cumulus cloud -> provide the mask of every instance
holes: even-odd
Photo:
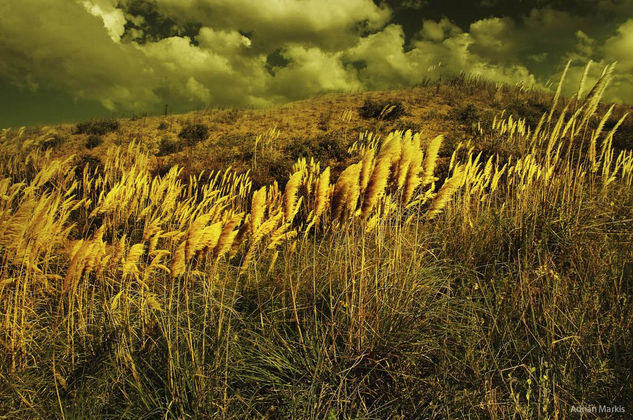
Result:
[[[0,3],[0,76],[16,84],[34,89],[44,86],[66,91],[78,98],[98,99],[106,109],[139,111],[158,107],[167,102],[175,109],[214,105],[262,105],[308,96],[319,92],[362,88],[353,73],[349,72],[339,59],[342,52],[332,47],[336,44],[353,43],[361,31],[380,26],[389,17],[389,12],[376,6],[369,0],[353,0],[345,3],[331,2],[324,7],[322,2],[298,0],[264,1],[256,7],[245,1],[217,1],[211,10],[206,2],[193,0],[182,2],[159,1],[157,6],[182,16],[197,16],[204,23],[193,37],[173,36],[155,40],[151,38],[142,43],[131,41],[125,35],[128,19],[135,25],[142,25],[145,17],[129,15],[115,0],[46,0],[44,5],[38,0],[11,1]],[[267,70],[267,57],[274,49],[281,49],[291,63],[273,75]]]
[[[295,44],[288,47],[283,53],[284,57],[290,60],[290,64],[278,70],[271,84],[271,92],[282,98],[297,99],[324,92],[333,91],[359,90],[362,86],[351,71],[343,65],[340,57],[341,53],[327,52],[315,47],[308,48]]]
[[[371,0],[259,0],[255,2],[251,0],[156,0],[160,10],[167,15],[180,21],[194,21],[208,27],[229,30],[239,30],[252,34],[254,47],[258,50],[274,49],[287,42],[304,42],[312,46],[328,49],[339,49],[356,41],[360,31],[378,29],[388,21],[391,12],[387,9],[379,7]]]
[[[359,77],[365,86],[371,89],[384,89],[390,87],[398,87],[422,81],[423,75],[420,67],[421,61],[416,50],[404,52],[404,35],[401,27],[397,25],[389,25],[382,31],[364,38],[346,52],[345,59],[350,62],[357,64]]]
[[[632,18],[620,26],[617,30],[616,35],[608,39],[605,44],[605,54],[608,59],[618,61],[621,71],[633,71],[633,18]]]
[[[618,65],[614,80],[607,92],[610,98],[619,102],[633,102],[633,18],[618,27],[615,35],[607,40],[604,46],[604,51],[605,59],[609,61],[617,61]]]
[[[121,37],[124,33],[126,20],[123,11],[117,8],[117,5],[114,0],[84,0],[82,3],[85,8],[93,15],[101,18],[106,29],[111,39],[115,42],[120,41]]]
[[[607,99],[633,103],[633,19],[621,19],[618,14],[627,8],[615,0],[601,0],[598,7],[600,18],[545,7],[533,9],[524,15],[476,19],[468,27],[459,26],[450,18],[420,19],[416,33],[409,37],[389,9],[370,0],[258,0],[256,8],[250,0],[9,0],[0,3],[0,79],[36,91],[41,88],[62,90],[75,97],[99,101],[106,109],[122,111],[143,111],[161,108],[167,102],[173,110],[184,110],[202,106],[235,105],[261,106],[307,97],[322,92],[407,87],[425,80],[466,72],[497,82],[544,85],[557,79],[568,59],[576,60],[570,71],[570,93],[581,76],[586,61],[595,61],[591,75],[598,77],[602,66],[617,60],[619,65]],[[425,7],[432,2],[414,2],[412,7]],[[282,60],[270,60],[275,54]]]
[[[461,29],[447,18],[443,17],[440,21],[426,20],[423,21],[422,28],[419,35],[422,39],[430,41],[440,42],[449,37],[453,37],[462,33]]]
[[[472,34],[463,32],[446,20],[442,20],[438,22],[425,21],[418,39],[408,48],[405,48],[404,34],[400,26],[390,25],[379,33],[371,35],[363,39],[347,53],[346,59],[362,63],[358,76],[364,85],[374,89],[380,89],[392,87],[402,87],[421,82],[425,79],[435,79],[439,77],[456,75],[462,72],[496,82],[515,83],[522,81],[529,84],[535,84],[534,76],[524,67],[518,64],[500,65],[485,59],[473,51],[473,46],[477,45],[477,41]]]
[[[80,4],[70,1],[53,1],[23,0],[0,3],[0,75],[16,83],[36,90],[40,85],[58,87],[78,97],[99,98],[107,108],[113,108],[119,104],[124,104],[128,107],[141,106],[159,100],[148,86],[157,76],[141,52],[130,46],[122,45],[112,39],[101,17],[95,16]]]

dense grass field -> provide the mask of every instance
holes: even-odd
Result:
[[[0,146],[0,418],[462,418],[576,418],[575,407],[606,406],[633,413],[633,132],[627,107],[599,103],[610,78],[608,68],[592,88],[587,81],[572,98],[516,87],[494,85],[462,78],[403,91],[325,96],[268,110],[211,110],[185,115],[150,116],[69,125],[3,130]],[[585,413],[587,418],[619,416],[611,413]]]

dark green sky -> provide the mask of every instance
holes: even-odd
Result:
[[[49,88],[42,88],[34,91],[16,86],[5,80],[0,80],[0,91],[2,95],[0,102],[0,125],[23,124],[27,124],[32,121],[47,124],[61,122],[71,122],[91,118],[96,115],[101,115],[106,111],[97,100],[81,100],[73,98],[70,94],[61,90],[56,90]]]
[[[545,86],[558,78],[565,63],[573,58],[567,90],[571,92],[589,59],[596,63],[591,73],[595,78],[606,63],[619,62],[607,100],[633,103],[633,0],[402,0],[44,0],[3,0],[0,4],[0,127],[84,120],[92,117],[160,112],[166,103],[175,112],[210,106],[266,106],[330,91],[400,88],[445,75],[467,72],[498,82]]]

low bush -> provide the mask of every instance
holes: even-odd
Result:
[[[80,156],[76,158],[76,174],[81,180],[81,174],[87,165],[89,171],[93,171],[102,170],[103,164],[99,158],[91,155],[85,154]]]
[[[76,125],[75,134],[103,135],[118,130],[120,125],[118,121],[114,120],[93,120],[91,121],[79,123]]]
[[[332,160],[341,161],[347,158],[347,145],[342,140],[331,135],[326,135],[317,139],[316,149],[311,154],[318,160],[325,162]]]
[[[85,145],[87,149],[92,149],[98,146],[103,143],[103,139],[100,136],[96,135],[90,135],[86,141]]]
[[[50,137],[44,140],[40,145],[40,149],[45,150],[53,149],[58,147],[66,141],[64,137],[57,134],[55,134]]]
[[[629,115],[622,121],[622,123],[614,134],[613,143],[614,148],[621,150],[629,150],[633,149],[633,116]],[[616,108],[612,115],[606,123],[603,130],[607,132],[612,130],[626,113],[626,110]]]
[[[402,103],[398,101],[394,102],[378,102],[370,100],[366,100],[362,107],[359,108],[359,113],[360,117],[367,119],[395,120],[406,114],[405,109]]]
[[[532,128],[535,128],[538,124],[543,114],[549,112],[549,107],[547,104],[538,102],[533,100],[529,100],[525,102],[519,101],[510,103],[506,108],[508,113],[516,118],[525,119],[526,123]],[[560,113],[555,111],[554,116],[557,118]]]
[[[294,161],[302,157],[312,156],[312,150],[313,144],[311,144],[310,140],[303,138],[299,139],[295,139],[289,142],[284,148],[284,155],[288,157]]]
[[[162,137],[159,143],[157,156],[165,156],[179,151],[179,145],[177,142],[170,139],[166,137]]]
[[[207,139],[209,135],[208,125],[204,124],[188,124],[181,130],[178,136],[185,141],[187,145],[192,146],[198,143]]]
[[[469,103],[464,106],[454,110],[452,117],[458,120],[462,124],[470,127],[472,124],[476,124],[479,119],[479,113],[475,105],[471,103]]]

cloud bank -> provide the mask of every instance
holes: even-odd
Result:
[[[40,89],[58,89],[80,100],[97,100],[110,111],[137,112],[160,109],[166,104],[176,111],[208,106],[264,106],[330,91],[397,88],[414,85],[425,80],[466,72],[491,81],[545,86],[558,77],[567,60],[574,59],[569,81],[579,80],[587,61],[595,62],[592,74],[596,76],[604,64],[619,61],[612,88],[607,93],[607,100],[633,103],[633,5],[615,0],[586,0],[567,3],[567,9],[557,8],[557,2],[535,1],[534,7],[522,15],[490,15],[460,26],[449,15],[436,19],[420,19],[412,35],[406,33],[394,7],[368,0],[126,0],[6,0],[0,3],[0,79],[34,92]],[[415,8],[429,7],[430,2],[412,1],[406,7]],[[593,3],[595,13],[582,12],[587,3]],[[495,1],[480,4],[494,11]]]

